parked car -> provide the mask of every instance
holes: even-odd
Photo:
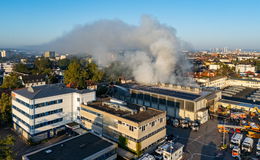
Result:
[[[174,119],[173,118],[172,123],[174,127],[179,127],[180,123],[178,119]]]

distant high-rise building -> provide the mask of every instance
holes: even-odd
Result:
[[[55,56],[55,51],[46,51],[43,56],[46,58],[54,58]]]
[[[224,47],[223,50],[224,53],[227,53],[228,52],[228,48],[226,47]]]
[[[5,50],[1,50],[0,53],[1,53],[1,57],[7,57],[7,52]]]

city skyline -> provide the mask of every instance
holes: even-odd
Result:
[[[131,25],[139,25],[140,19],[143,15],[148,15],[155,18],[161,23],[175,28],[179,38],[189,43],[195,49],[221,48],[226,47],[231,48],[260,49],[258,45],[260,38],[260,33],[258,30],[260,23],[257,19],[260,12],[257,8],[260,2],[255,0],[249,1],[236,1],[232,0],[228,1],[207,1],[203,0],[195,1],[162,1],[158,2],[154,1],[112,1],[72,1],[68,0],[64,1],[33,1],[29,0],[23,1],[12,0],[10,1],[2,1],[0,13],[1,36],[0,43],[1,48],[30,46],[43,44],[55,39],[69,32],[76,27],[81,25],[90,24],[100,20],[107,19],[112,20],[117,19]]]

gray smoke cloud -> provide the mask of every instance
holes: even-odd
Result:
[[[78,53],[84,53],[93,56],[100,66],[105,66],[114,61],[119,61],[131,68],[133,76],[137,82],[144,83],[153,83],[160,82],[164,83],[187,84],[191,85],[194,83],[191,78],[185,77],[185,74],[190,71],[191,65],[186,59],[184,54],[180,52],[183,42],[176,35],[175,29],[169,26],[160,23],[156,20],[148,16],[143,16],[139,25],[136,26],[127,24],[119,20],[101,20],[91,24],[88,24],[76,27],[76,28],[53,41],[44,45],[44,48],[63,52]]]

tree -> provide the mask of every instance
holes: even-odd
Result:
[[[99,70],[97,65],[93,62],[89,63],[87,63],[86,68],[88,75],[89,76],[88,79],[94,81],[92,82],[97,82],[101,80],[103,76],[103,72],[100,70]]]
[[[5,122],[10,122],[11,120],[12,111],[11,108],[12,104],[11,103],[11,96],[7,95],[9,94],[3,93],[2,94],[0,100],[0,119],[2,123]]]
[[[121,78],[123,77],[127,79],[129,78],[132,78],[132,70],[126,65],[121,62],[117,61],[113,62],[109,65],[109,66],[104,69],[104,75],[103,77],[105,81],[118,81],[120,77]]]
[[[36,68],[36,72],[39,74],[46,73],[46,72],[50,72],[51,70],[52,65],[51,61],[47,58],[42,57],[37,59],[36,59],[34,63],[34,64]]]
[[[9,75],[4,77],[3,83],[1,87],[2,88],[6,89],[10,89],[21,88],[22,86],[21,80],[19,79],[17,74],[12,73]]]
[[[70,60],[68,59],[61,59],[63,60],[59,60],[57,64],[60,69],[64,70],[68,69],[69,63],[70,65]]]
[[[127,144],[128,146],[128,139],[127,138],[120,135],[118,141],[120,146],[125,149],[128,149]]]
[[[76,88],[86,88],[86,83],[85,81],[87,80],[88,76],[87,72],[84,69],[77,60],[73,60],[69,65],[68,68],[69,69],[65,71],[64,76],[64,83],[67,84],[74,84]]]
[[[14,137],[9,135],[5,138],[0,140],[0,159],[10,160],[14,159],[13,154],[12,147],[14,144]]]
[[[137,142],[136,145],[136,152],[137,156],[140,156],[142,154],[141,149],[141,142]]]
[[[14,66],[14,71],[27,74],[30,73],[29,69],[28,68],[25,64],[19,63]]]

